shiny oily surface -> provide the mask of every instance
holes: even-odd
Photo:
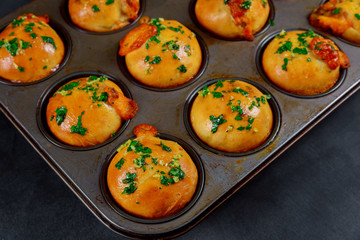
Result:
[[[221,37],[228,38],[240,38],[250,40],[254,39],[253,35],[260,31],[264,26],[268,20],[270,9],[269,4],[267,0],[252,0],[249,7],[239,1],[235,1],[240,7],[236,5],[230,7],[232,4],[230,0],[226,5],[226,1],[210,0],[197,0],[195,7],[195,14],[198,21],[201,25],[211,32]]]
[[[69,16],[74,24],[85,30],[96,32],[109,32],[117,30],[122,28],[128,25],[132,22],[137,19],[139,11],[140,6],[139,0],[130,0],[132,1],[123,0],[69,0],[68,3]]]
[[[37,81],[50,75],[58,69],[64,57],[65,51],[64,43],[57,33],[53,30],[49,24],[49,19],[46,15],[38,17],[32,14],[26,14],[14,19],[0,34],[0,77],[9,81],[17,83],[27,83]]]
[[[135,216],[147,219],[158,219],[170,216],[178,212],[190,202],[196,190],[198,179],[198,173],[196,167],[188,153],[178,144],[174,141],[166,140],[151,136],[142,136],[127,142],[123,145],[119,147],[118,152],[110,163],[107,173],[107,182],[108,188],[114,200],[127,212]],[[180,177],[172,172],[181,172],[184,174]],[[133,178],[132,182],[125,180],[130,178],[131,174]],[[137,150],[141,146],[139,151]]]
[[[122,125],[122,120],[130,118],[134,109],[133,101],[125,97],[121,89],[116,84],[104,77],[97,77],[91,76],[91,77],[76,79],[69,82],[59,88],[49,100],[46,112],[46,120],[50,130],[55,137],[62,142],[72,146],[84,147],[93,146],[101,143],[112,137]]]
[[[167,88],[171,88],[179,86],[188,82],[198,73],[202,62],[202,53],[195,34],[182,24],[174,20],[160,20],[160,24],[164,25],[166,28],[158,32],[159,35],[155,35],[157,40],[149,40],[145,42],[138,48],[132,51],[125,56],[126,64],[127,68],[132,76],[140,82],[148,86],[162,89]],[[136,29],[132,32],[128,33],[126,37],[131,37],[131,34],[135,33]]]
[[[190,121],[193,129],[197,136],[204,142],[211,147],[222,151],[234,153],[243,153],[254,149],[264,143],[271,132],[273,127],[273,114],[270,106],[267,102],[268,97],[261,92],[255,87],[248,83],[238,80],[221,80],[209,86],[205,86],[198,94],[191,107],[190,114]]]
[[[299,95],[314,95],[324,93],[333,87],[339,78],[340,70],[340,66],[339,66],[332,70],[327,64],[327,63],[318,57],[308,48],[301,44],[298,39],[300,34],[304,34],[306,31],[291,31],[285,32],[283,31],[270,42],[263,53],[262,62],[263,69],[270,80],[279,87],[291,93]],[[308,36],[303,38],[308,46],[314,37]],[[305,53],[294,53],[294,48],[302,49],[306,48]],[[283,50],[285,45],[291,46]],[[334,43],[332,43],[334,48],[338,49]]]

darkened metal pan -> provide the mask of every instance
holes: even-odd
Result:
[[[360,85],[360,48],[342,41],[322,31],[322,35],[331,39],[348,55],[352,64],[342,82],[336,89],[326,95],[310,98],[299,98],[282,92],[266,81],[257,68],[258,61],[257,52],[263,46],[258,44],[282,29],[314,29],[308,22],[308,16],[313,8],[317,7],[320,1],[305,0],[301,1],[280,0],[271,2],[273,6],[271,16],[276,26],[265,27],[263,32],[257,34],[254,41],[229,41],[216,38],[198,26],[189,8],[194,3],[189,0],[178,1],[160,0],[142,1],[143,16],[158,17],[177,20],[197,33],[205,44],[206,50],[207,66],[202,75],[184,87],[170,91],[151,90],[134,83],[118,65],[118,52],[119,42],[127,32],[136,27],[137,23],[133,24],[125,29],[106,34],[95,34],[80,30],[72,25],[64,12],[65,1],[35,0],[0,20],[0,26],[4,26],[22,13],[48,14],[56,29],[67,34],[69,39],[65,43],[71,52],[64,66],[48,78],[29,85],[10,84],[0,81],[0,108],[44,159],[84,203],[106,226],[120,234],[134,238],[170,238],[181,234],[193,227],[300,138],[346,99],[359,89]],[[172,136],[191,146],[202,163],[204,171],[204,182],[202,191],[191,207],[181,214],[167,221],[147,223],[124,217],[109,204],[102,189],[101,177],[110,155],[119,145],[133,136],[132,131],[135,126],[143,123],[152,124],[164,136]],[[272,141],[262,149],[242,156],[228,156],[207,150],[194,140],[187,130],[184,118],[185,105],[189,96],[199,87],[208,81],[220,78],[231,78],[246,79],[259,85],[275,99],[280,113],[280,126]],[[122,83],[140,107],[138,113],[116,138],[98,147],[80,151],[61,147],[49,140],[38,126],[37,113],[40,109],[39,102],[48,89],[75,74],[88,74],[89,72],[108,75]]]

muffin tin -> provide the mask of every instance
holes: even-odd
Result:
[[[206,50],[205,65],[198,77],[185,86],[167,91],[145,88],[133,82],[118,62],[118,43],[123,36],[137,25],[136,23],[122,30],[105,34],[97,34],[89,33],[74,27],[63,13],[66,0],[55,3],[49,0],[35,0],[0,20],[0,26],[4,27],[22,13],[48,14],[51,20],[50,24],[60,33],[67,47],[69,58],[64,60],[64,66],[47,78],[31,84],[14,84],[1,81],[0,105],[2,110],[45,160],[96,216],[106,225],[113,230],[129,237],[143,238],[148,237],[155,238],[172,237],[183,233],[195,225],[277,157],[311,128],[352,94],[360,87],[359,75],[360,71],[360,48],[342,41],[325,33],[320,34],[333,40],[349,57],[352,65],[336,88],[324,95],[304,98],[290,95],[278,90],[263,77],[258,56],[269,37],[283,29],[315,29],[308,24],[307,16],[321,1],[288,1],[282,0],[274,1],[271,16],[275,16],[275,26],[265,28],[252,42],[244,41],[229,41],[216,38],[198,27],[191,10],[194,1],[174,1],[154,0],[141,2],[144,16],[157,17],[177,20],[195,32],[203,40]],[[157,220],[148,220],[138,219],[124,212],[113,203],[107,192],[104,178],[104,174],[115,149],[127,140],[133,137],[132,131],[135,126],[144,123],[154,125],[164,138],[177,139],[195,155],[197,166],[201,173],[197,193],[192,201],[182,212],[167,219]],[[229,78],[245,79],[272,95],[277,119],[272,137],[268,141],[261,149],[242,155],[228,155],[205,148],[196,138],[189,128],[187,117],[191,99],[199,88],[213,79],[226,79]],[[44,110],[44,99],[63,81],[88,74],[93,75],[106,75],[119,84],[124,91],[138,103],[139,110],[135,118],[127,122],[114,138],[94,148],[74,148],[58,144],[49,137],[41,115]]]

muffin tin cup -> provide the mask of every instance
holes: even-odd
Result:
[[[32,82],[24,83],[20,83],[12,82],[9,80],[4,79],[0,77],[0,84],[4,84],[14,86],[27,86],[39,83],[47,80],[53,77],[65,66],[69,59],[71,55],[72,47],[72,42],[71,38],[69,34],[63,26],[62,26],[56,21],[50,18],[50,20],[49,24],[56,32],[62,40],[64,44],[65,50],[63,59],[58,68],[54,72],[47,76],[41,79]],[[7,24],[0,28],[0,32],[1,32],[12,22],[8,22]]]
[[[146,6],[146,1],[144,0],[139,0],[140,4],[140,6],[137,18],[129,24],[122,28],[115,30],[107,32],[96,32],[84,29],[80,27],[73,23],[69,14],[68,7],[68,1],[70,0],[62,0],[59,10],[62,16],[69,26],[70,26],[80,32],[85,34],[100,35],[104,35],[115,34],[119,32],[126,31],[138,22],[142,16],[145,10]]]
[[[193,161],[197,169],[198,173],[198,180],[196,189],[194,194],[192,198],[188,204],[182,209],[178,212],[168,217],[159,219],[147,219],[138,217],[131,214],[122,209],[115,201],[111,195],[109,190],[107,186],[107,173],[108,167],[110,163],[117,153],[117,148],[126,142],[126,141],[118,145],[109,155],[106,159],[106,161],[103,166],[100,177],[100,183],[101,191],[103,196],[106,200],[107,204],[116,212],[123,217],[131,221],[147,224],[155,224],[168,222],[180,216],[186,212],[195,205],[199,198],[203,190],[205,181],[205,172],[204,167],[199,155],[197,153],[189,144],[182,140],[178,138],[171,135],[161,133],[157,136],[165,140],[170,140],[178,143],[189,155]],[[131,140],[135,139],[135,137],[132,137]]]
[[[228,38],[221,36],[218,35],[210,31],[200,24],[198,20],[197,19],[195,12],[195,7],[197,0],[191,0],[189,6],[189,12],[192,20],[196,25],[202,31],[213,37],[221,40],[232,41],[247,41],[246,39],[242,38]],[[275,8],[272,0],[268,0],[268,3],[270,8],[270,12],[267,21],[264,25],[261,30],[254,34],[255,38],[260,36],[266,32],[270,27],[270,22],[275,20]]]
[[[345,78],[337,89],[321,97],[311,97],[306,99],[281,92],[260,74],[259,68],[258,44],[272,37],[268,32],[277,32],[281,30],[302,27],[308,29],[313,29],[308,23],[307,17],[312,8],[318,4],[310,0],[296,1],[271,1],[276,8],[275,25],[252,42],[246,41],[231,41],[221,40],[201,31],[189,14],[190,0],[176,1],[148,0],[143,15],[177,20],[197,34],[199,42],[203,41],[205,48],[205,67],[197,78],[178,88],[170,89],[152,89],[141,85],[130,78],[118,63],[118,50],[119,42],[136,24],[110,34],[94,34],[82,32],[67,21],[60,11],[65,2],[46,0],[35,0],[0,20],[1,27],[23,13],[46,13],[68,33],[72,43],[71,57],[67,63],[46,81],[42,81],[28,86],[1,84],[0,91],[0,108],[44,159],[102,223],[119,234],[134,238],[170,238],[180,235],[192,228],[280,155],[333,110],[360,88],[359,72],[360,49],[333,38],[335,43],[349,56],[352,65],[346,72]],[[136,125],[144,123],[152,125],[162,133],[160,137],[183,141],[194,150],[199,163],[198,167],[200,179],[195,198],[180,212],[170,217],[153,221],[139,218],[129,214],[119,207],[110,196],[106,186],[106,171],[112,155],[120,144],[133,137],[132,131]],[[246,80],[263,92],[272,95],[274,118],[274,129],[264,146],[256,151],[234,156],[221,152],[216,152],[206,148],[191,131],[188,118],[191,102],[199,87],[210,83],[209,79],[232,79]],[[87,148],[71,147],[56,140],[49,131],[44,117],[48,98],[65,82],[82,76],[105,75],[118,84],[128,97],[133,96],[139,107],[137,114],[132,120],[124,123],[123,128],[115,137],[101,144]],[[189,154],[191,150],[186,149]]]
[[[196,87],[189,95],[185,103],[184,109],[184,113],[183,117],[185,126],[189,134],[196,143],[208,151],[221,155],[232,157],[240,157],[253,154],[263,149],[271,144],[275,139],[280,129],[281,123],[281,114],[279,106],[275,99],[268,90],[258,83],[256,82],[241,78],[230,77],[228,78],[222,78],[210,80]],[[220,80],[239,80],[250,84],[254,86],[258,89],[264,94],[271,95],[271,98],[266,101],[269,103],[273,113],[273,119],[274,119],[271,133],[265,141],[259,146],[250,151],[239,153],[234,153],[222,151],[216,149],[208,145],[201,140],[194,131],[191,125],[190,120],[190,113],[192,105],[198,95],[198,91],[200,91],[205,86],[209,86],[215,83]]]
[[[209,52],[207,47],[203,39],[194,31],[189,28],[191,30],[190,31],[194,32],[198,41],[201,50],[202,56],[202,61],[199,70],[195,76],[187,82],[181,85],[175,87],[167,88],[158,88],[147,85],[139,81],[131,75],[126,65],[125,56],[121,56],[117,53],[117,62],[121,72],[125,75],[127,79],[131,81],[134,84],[145,89],[153,91],[166,92],[179,90],[187,87],[195,82],[201,78],[201,77],[204,73],[208,64],[209,58]],[[118,51],[119,53],[119,49],[118,47]]]
[[[282,93],[290,96],[293,97],[306,99],[317,98],[325,96],[333,92],[339,88],[344,81],[346,77],[347,73],[347,69],[344,69],[340,67],[339,77],[337,81],[332,88],[325,92],[320,94],[312,95],[300,95],[289,92],[281,88],[271,81],[268,77],[263,69],[262,62],[263,53],[270,42],[273,40],[275,36],[279,34],[282,31],[275,31],[277,32],[273,32],[268,35],[264,37],[258,45],[256,50],[255,61],[256,66],[259,73],[264,80],[272,87],[278,91]],[[309,29],[297,28],[294,28],[290,29],[283,29],[286,31],[308,31]],[[321,33],[316,30],[311,29],[312,30],[317,34],[326,38],[327,38],[327,36]],[[339,50],[342,50],[339,46]]]
[[[357,43],[352,42],[345,39],[340,36],[336,35],[333,35],[333,36],[347,44],[352,45],[356,47],[360,47],[360,42],[359,44]],[[319,6],[324,4],[329,0],[321,0],[318,6],[319,8]],[[323,33],[331,34],[332,33],[326,32]]]
[[[59,88],[68,82],[76,79],[91,76],[104,76],[119,86],[123,93],[125,97],[132,99],[132,96],[125,84],[118,80],[114,77],[107,74],[96,72],[90,72],[84,72],[74,73],[70,75],[51,85],[42,95],[39,100],[37,110],[36,117],[38,126],[43,135],[54,145],[67,150],[78,151],[84,151],[91,150],[102,147],[107,144],[113,141],[123,133],[129,124],[131,120],[122,120],[122,123],[119,129],[114,136],[107,140],[102,143],[92,146],[86,147],[82,147],[72,146],[62,142],[53,135],[50,130],[47,123],[46,119],[46,115],[47,105],[50,99],[55,93]]]

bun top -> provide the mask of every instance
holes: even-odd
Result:
[[[122,91],[116,84],[104,77],[90,76],[90,77],[73,80],[60,87],[54,95],[49,100],[46,113],[46,119],[51,132],[55,135],[56,138],[65,143],[73,146],[86,147],[96,145],[105,141],[114,135],[118,130],[122,124],[122,120],[127,120],[134,117],[138,108],[136,102],[124,96]]]
[[[128,25],[138,17],[139,7],[139,0],[69,0],[68,5],[69,13],[70,17],[74,24],[86,30],[96,32],[108,32],[117,30],[122,28]]]
[[[310,24],[324,31],[328,31],[345,39],[354,43],[360,44],[360,0],[328,0],[325,4],[321,5],[313,11],[309,18]]]
[[[350,66],[349,60],[345,53],[339,50],[333,41],[326,39],[310,30],[308,31],[291,31],[287,32],[283,30],[280,34],[275,37],[267,46],[263,54],[262,61],[263,68],[269,79],[281,88],[289,92],[300,95],[314,95],[326,92],[334,86],[338,79],[340,67],[347,68]]]
[[[36,81],[46,77],[58,69],[64,57],[65,50],[63,42],[56,32],[48,25],[49,19],[47,15],[40,16],[36,16],[33,14],[25,14],[12,21],[0,34],[0,77],[1,77],[12,82],[25,83]]]
[[[136,127],[134,131],[138,138],[128,141],[118,148],[118,152],[112,160],[108,168],[107,177],[107,185],[114,200],[126,211],[138,217],[149,219],[158,219],[170,216],[178,212],[185,207],[187,203],[191,200],[197,186],[198,176],[197,169],[191,158],[185,150],[176,142],[155,137],[156,129],[150,125],[144,124]]]
[[[120,56],[125,56],[126,65],[130,73],[135,79],[148,86],[159,88],[170,88],[179,86],[191,80],[199,71],[202,61],[202,53],[198,42],[194,33],[180,23],[174,20],[165,20],[160,18],[158,19],[151,19],[148,23],[144,23],[127,34],[120,42],[120,48],[119,52]]]
[[[270,11],[270,7],[267,0],[254,0],[250,1],[238,0],[197,0],[195,7],[195,11],[196,17],[200,24],[210,31],[219,36],[226,38],[240,38],[252,41],[254,38],[254,34],[260,31],[267,22]]]
[[[221,151],[233,153],[243,153],[254,149],[264,143],[272,131],[273,125],[273,115],[272,110],[268,102],[270,96],[264,94],[251,84],[238,80],[221,80],[209,86],[205,86],[198,94],[191,107],[190,115],[190,119],[192,127],[197,136],[205,143],[211,147]]]

